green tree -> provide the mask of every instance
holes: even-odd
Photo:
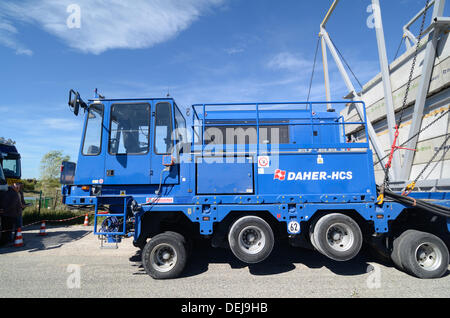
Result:
[[[45,192],[60,186],[59,182],[60,168],[63,161],[70,161],[70,156],[64,155],[62,151],[56,150],[51,151],[44,155],[41,161],[40,172],[42,184],[42,190]]]
[[[24,180],[22,179],[21,181],[24,185],[24,192],[30,191],[34,191],[36,190],[37,180],[35,179],[28,179]]]

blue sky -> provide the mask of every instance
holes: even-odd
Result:
[[[81,117],[75,118],[66,105],[70,87],[80,92],[85,100],[91,98],[95,87],[108,98],[164,97],[168,91],[182,107],[202,102],[306,101],[320,22],[331,4],[332,0],[136,0],[132,1],[72,0],[10,1],[2,0],[0,4],[0,109],[1,119],[0,136],[15,140],[23,158],[23,178],[39,177],[39,167],[42,156],[50,150],[61,150],[75,161],[78,155],[82,123]],[[363,83],[375,76],[379,70],[375,31],[367,26],[369,0],[343,0],[338,6],[327,27],[333,40]],[[425,0],[380,0],[389,61],[393,59],[402,36],[402,26],[425,4]],[[330,66],[333,99],[339,100],[347,93],[333,61]],[[312,100],[324,100],[323,77],[320,54],[312,90]],[[69,28],[66,21],[72,12],[67,10],[72,3],[80,7],[81,28]]]

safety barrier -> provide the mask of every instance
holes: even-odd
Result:
[[[23,229],[32,226],[32,225],[41,224],[44,222],[47,223],[60,223],[69,221],[83,217],[87,218],[86,217],[86,215],[93,215],[96,213],[88,213],[81,215],[65,219],[55,220],[42,220],[38,221],[22,226],[21,229]],[[0,231],[0,233],[6,232],[10,232],[16,230],[14,229],[12,230],[4,230]],[[86,227],[86,218],[84,224]]]

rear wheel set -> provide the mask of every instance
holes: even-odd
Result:
[[[449,263],[449,252],[447,246],[441,239],[434,235],[429,233],[413,230],[409,230],[402,233],[399,237],[394,240],[391,258],[396,267],[416,277],[424,279],[440,278],[447,272]]]
[[[419,278],[440,278],[447,272],[449,263],[449,252],[445,243],[435,235],[414,230],[409,230],[404,232],[393,241],[393,248],[391,254],[391,259],[397,268]],[[363,240],[360,228],[354,220],[348,216],[338,213],[324,215],[310,226],[310,240],[315,249],[324,255],[336,261],[346,261],[355,257],[361,249]],[[142,257],[143,266],[148,274],[155,279],[171,279],[180,276],[186,265],[187,259],[191,249],[190,242],[181,234],[174,232],[165,232],[154,237],[148,241],[143,250]],[[269,224],[261,218],[254,216],[247,216],[237,219],[231,226],[228,235],[228,239],[231,251],[241,261],[251,264],[262,262],[271,254],[274,244],[274,234]]]

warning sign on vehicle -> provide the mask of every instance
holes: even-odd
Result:
[[[270,160],[268,156],[259,156],[258,159],[258,168],[266,168],[270,166]]]

